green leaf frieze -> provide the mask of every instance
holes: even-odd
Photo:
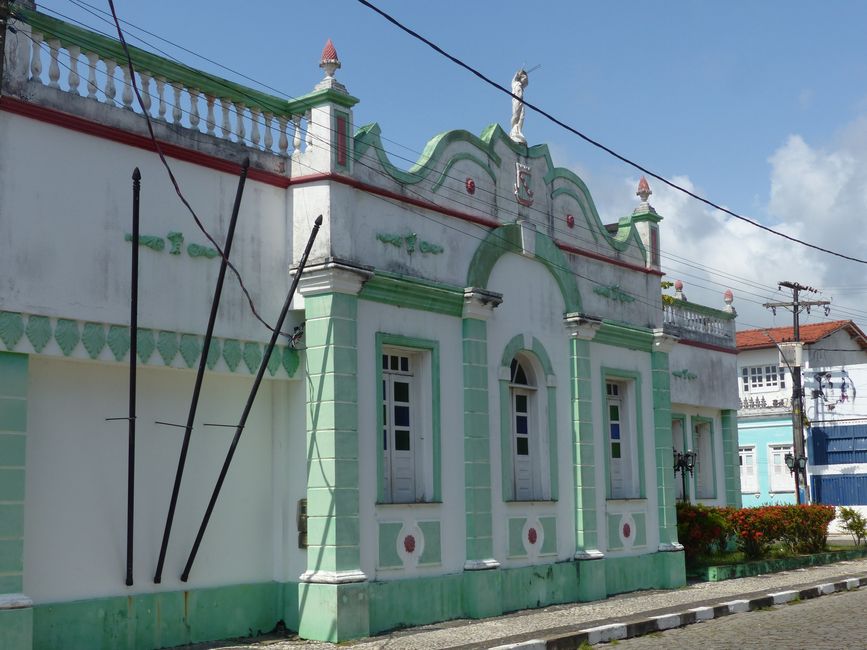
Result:
[[[69,356],[80,340],[80,335],[78,325],[75,321],[67,319],[58,319],[55,329],[55,339],[65,356]]]
[[[211,259],[219,255],[218,251],[214,248],[208,247],[193,243],[188,246],[187,249],[189,256],[195,258],[200,257],[204,257],[208,259]]]
[[[634,297],[621,289],[620,285],[613,285],[609,286],[597,286],[593,288],[594,293],[619,302],[630,303],[635,301]]]
[[[283,356],[283,365],[289,377],[293,377],[299,365],[300,359],[298,350],[291,347],[286,347]]]
[[[157,349],[166,366],[170,365],[177,354],[178,350],[178,344],[176,332],[164,331],[160,331],[157,340]]]
[[[234,339],[226,339],[223,345],[223,357],[228,367],[234,372],[240,362],[242,354],[240,343]]]
[[[4,311],[0,313],[0,338],[8,349],[12,349],[17,344],[24,332],[23,319],[21,313]]]
[[[165,238],[154,235],[140,235],[138,245],[149,248],[157,252],[161,252],[165,251],[167,239],[170,244],[168,252],[170,255],[180,256],[184,249],[184,237],[183,233],[176,231],[172,231],[167,234]],[[190,257],[195,258],[203,257],[209,259],[219,256],[219,252],[215,248],[195,243],[190,243],[186,248],[186,252]],[[132,238],[131,232],[124,235],[124,241],[131,242]]]
[[[111,325],[109,328],[107,340],[109,348],[117,361],[121,361],[126,355],[129,350],[131,343],[129,328],[125,326]]]
[[[244,362],[251,374],[256,373],[261,363],[263,354],[261,348],[258,343],[248,342],[243,345],[243,358]]]
[[[209,346],[207,361],[207,365],[209,369],[213,370],[220,358],[221,354],[221,345],[219,340],[213,337]]]
[[[180,255],[182,251],[182,247],[184,239],[183,233],[173,231],[168,233],[166,237],[169,241],[171,245],[170,247],[169,254],[176,255]]]
[[[688,369],[683,369],[678,371],[672,371],[671,375],[675,377],[692,381],[698,378],[698,375],[689,371]]]
[[[431,254],[440,254],[444,252],[444,247],[438,244],[433,243],[418,239],[418,235],[414,233],[402,235],[391,233],[376,233],[376,239],[384,243],[400,248],[405,248],[410,255],[417,249],[422,253]]]
[[[26,328],[26,334],[28,339],[36,352],[41,352],[50,340],[52,333],[51,323],[49,318],[45,316],[37,316],[33,315],[28,318],[28,322]]]
[[[165,240],[161,237],[149,235],[139,235],[139,246],[150,248],[155,251],[160,252],[165,249]],[[124,241],[131,242],[132,240],[132,233],[126,233],[124,237]]]
[[[105,346],[106,339],[104,326],[100,323],[90,322],[84,323],[82,338],[82,342],[87,352],[91,359],[96,359]]]
[[[25,353],[32,352],[27,346],[28,341],[34,353],[43,353],[53,335],[63,356],[77,356],[98,359],[107,345],[115,360],[122,363],[131,348],[130,330],[128,326],[91,321],[83,322],[64,318],[54,319],[48,316],[5,311],[0,311],[0,338],[9,350]],[[204,345],[202,335],[164,330],[159,332],[141,328],[137,332],[138,357],[141,363],[162,364],[170,366],[179,352],[187,368],[195,367],[201,357]],[[263,360],[265,345],[260,342],[213,338],[208,351],[207,365],[212,371],[217,367],[222,355],[228,369],[233,372],[242,368],[255,375]],[[266,366],[272,376],[278,376],[283,368],[289,377],[293,376],[299,364],[298,351],[277,345]],[[80,341],[83,351],[75,352]],[[48,355],[57,355],[56,351],[50,349]],[[154,359],[154,351],[160,352]]]
[[[156,347],[154,335],[152,331],[148,329],[143,329],[139,328],[137,332],[137,349],[139,358],[142,363],[147,363],[154,351]]]
[[[180,349],[181,355],[185,362],[188,368],[192,368],[196,363],[201,353],[202,347],[198,336],[191,334],[181,334]]]

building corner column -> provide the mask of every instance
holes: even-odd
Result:
[[[659,550],[666,552],[678,552],[684,549],[677,539],[676,502],[676,492],[674,484],[673,459],[672,453],[673,443],[671,424],[671,404],[669,355],[678,338],[666,334],[658,328],[654,333],[651,356],[652,390],[654,418],[654,439],[659,531]]]
[[[491,475],[491,455],[488,376],[487,321],[502,300],[501,294],[471,287],[464,290],[464,304],[462,316],[462,342],[464,389],[464,440],[466,555],[463,589],[464,613],[471,618],[481,618],[502,614],[502,598],[493,596],[500,593],[500,572],[490,570],[500,567],[493,555],[493,529]]]
[[[368,579],[361,568],[359,514],[359,470],[357,356],[357,317],[358,293],[371,272],[333,260],[308,266],[299,283],[299,291],[304,298],[307,377],[307,571],[299,577],[299,634],[305,638],[335,642],[369,635]]]
[[[26,463],[27,409],[29,374],[29,355],[6,352],[0,352],[0,648],[7,650],[32,650],[33,626],[32,600],[23,593],[24,520]]]

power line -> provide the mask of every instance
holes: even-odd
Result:
[[[356,0],[361,4],[375,12],[411,36],[415,38],[496,89],[523,103],[527,107],[590,144],[645,174],[658,180],[666,185],[691,197],[713,208],[751,225],[788,240],[819,251],[858,263],[867,264],[867,260],[854,257],[825,248],[788,235],[739,214],[697,194],[673,182],[619,153],[590,137],[539,107],[514,94],[508,89],[494,81],[475,68],[449,53],[433,42],[406,26],[389,14],[377,7],[367,0]]]

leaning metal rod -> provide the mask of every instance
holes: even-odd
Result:
[[[130,319],[130,345],[128,435],[128,483],[127,508],[126,586],[133,586],[133,556],[134,510],[135,454],[136,396],[137,319],[138,302],[139,242],[140,235],[139,224],[140,172],[136,166],[132,174],[133,184],[132,245]]]
[[[161,545],[158,562],[154,577],[154,583],[160,583],[179,493],[202,384],[220,301],[237,220],[250,162],[248,156],[243,162],[223,254],[198,369],[190,405],[172,493]]]
[[[269,343],[262,360],[242,414],[237,426],[234,437],[231,444],[191,551],[180,579],[184,582],[188,580],[190,571],[209,521],[230,465],[242,432],[253,404],[278,337],[281,331],[293,297],[318,232],[322,223],[322,215],[319,215],[316,219],[289,291],[275,326]]]

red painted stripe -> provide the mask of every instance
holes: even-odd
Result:
[[[735,356],[738,352],[737,348],[720,346],[692,340],[684,339],[679,339],[677,344],[682,344],[694,347],[717,351],[729,354],[734,354]]]
[[[334,181],[376,195],[493,229],[503,225],[496,220],[453,209],[365,183],[352,178],[331,173],[321,173],[292,178],[279,174],[251,167],[248,173],[250,179],[281,188],[321,181]],[[53,109],[27,102],[8,96],[0,96],[0,109],[26,117],[156,153],[155,146],[148,136],[135,134]],[[173,144],[159,141],[164,154],[175,159],[235,175],[240,174],[240,164]],[[663,276],[662,272],[614,259],[555,240],[556,245],[564,251],[610,264],[652,275]]]
[[[149,136],[135,134],[113,127],[7,96],[1,96],[0,101],[0,109],[12,113],[72,130],[156,153],[156,149]],[[168,143],[159,141],[164,154],[169,157],[219,171],[235,175],[240,174],[241,164]],[[289,186],[289,178],[282,175],[251,167],[248,173],[248,178],[270,185],[285,188]]]

